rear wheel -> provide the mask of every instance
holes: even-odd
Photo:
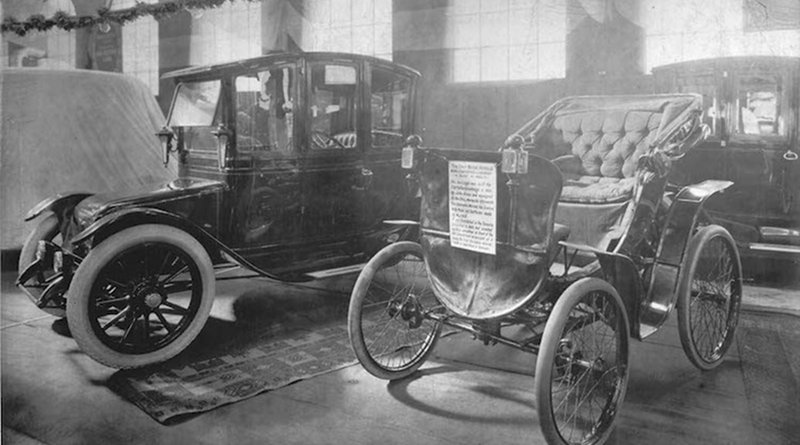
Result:
[[[41,272],[36,274],[27,284],[31,287],[40,288],[42,297],[38,300],[31,297],[34,304],[45,312],[60,317],[65,317],[66,306],[64,295],[67,286],[61,284],[61,274],[53,271],[52,260],[40,267]],[[58,219],[55,214],[50,214],[39,222],[27,237],[20,254],[18,265],[18,273],[21,273],[36,260],[36,254],[39,241],[55,244],[60,249],[62,242]]]
[[[710,370],[720,364],[732,342],[737,322],[742,295],[741,264],[739,254],[731,235],[722,227],[717,225],[711,225],[699,229],[691,239],[681,270],[678,291],[678,323],[680,338],[684,351],[691,362],[700,370]]]
[[[398,242],[384,248],[372,258],[361,272],[352,292],[348,315],[348,329],[352,346],[357,357],[366,370],[377,377],[392,380],[403,378],[411,374],[422,365],[432,350],[441,332],[441,324],[425,316],[433,310],[442,310],[430,287],[421,248],[416,242]]]
[[[628,377],[628,320],[621,298],[610,284],[597,278],[584,278],[570,285],[558,299],[546,323],[536,364],[535,385],[537,409],[542,430],[548,444],[599,444],[605,442],[612,430],[614,421],[625,395]]]
[[[159,225],[141,225],[126,229],[106,239],[90,251],[75,273],[67,298],[67,318],[72,335],[84,352],[99,362],[115,368],[134,368],[164,361],[176,355],[186,348],[200,332],[210,312],[214,294],[214,271],[208,255],[200,243],[188,234],[174,227]]]

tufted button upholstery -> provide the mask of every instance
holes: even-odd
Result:
[[[632,196],[636,178],[624,178],[593,176],[581,176],[569,174],[565,174],[563,187],[560,201],[565,202],[581,203],[602,204],[621,202],[628,200]]]
[[[357,137],[355,132],[345,132],[347,133],[342,133],[334,135],[333,138],[341,144],[345,148],[355,148],[357,141]]]
[[[565,182],[561,200],[569,202],[604,203],[624,201],[631,196],[639,158],[650,151],[652,136],[656,134],[662,117],[661,113],[629,110],[613,110],[572,113],[556,117],[550,125],[532,136],[538,154],[555,161],[565,175]]]
[[[633,111],[609,111],[607,112],[591,112],[571,114],[557,117],[550,126],[534,136],[536,145],[544,156],[551,159],[568,154],[577,156],[581,161],[581,170],[569,172],[583,175],[624,178],[634,177],[638,159],[650,150],[651,135],[657,131],[661,118],[661,113]]]

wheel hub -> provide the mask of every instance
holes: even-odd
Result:
[[[143,301],[146,307],[150,309],[156,308],[162,304],[164,300],[163,296],[156,292],[150,292],[145,295]]]
[[[417,296],[413,294],[410,294],[406,302],[403,306],[401,312],[401,316],[404,321],[408,321],[410,329],[417,328],[422,325],[423,317],[417,300]]]

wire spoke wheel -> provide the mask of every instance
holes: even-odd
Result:
[[[187,347],[203,327],[213,303],[214,275],[210,260],[203,247],[187,233],[173,227],[156,225],[142,225],[123,230],[105,240],[91,250],[76,272],[67,301],[67,312],[70,329],[81,348],[96,360],[113,367],[128,368],[144,366],[169,359]]]
[[[597,278],[585,278],[571,285],[559,298],[547,322],[536,367],[535,384],[539,417],[543,433],[548,442],[554,444],[602,444],[611,432],[616,415],[624,398],[628,377],[628,321],[622,301],[610,284]]]
[[[373,257],[364,269],[356,282],[351,298],[348,317],[348,326],[351,343],[358,358],[367,371],[380,378],[393,380],[408,376],[421,366],[433,348],[441,332],[441,324],[425,315],[442,309],[430,287],[420,246],[412,242],[399,242],[386,247]]]
[[[726,230],[720,226],[712,225],[701,228],[692,238],[684,260],[679,283],[678,308],[679,331],[683,348],[687,356],[694,365],[703,370],[712,369],[720,363],[731,344],[737,323],[742,294],[740,259],[735,244]]]

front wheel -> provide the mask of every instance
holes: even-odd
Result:
[[[184,231],[169,226],[149,224],[132,227],[121,231],[103,241],[88,254],[75,273],[67,298],[67,318],[72,335],[84,352],[99,362],[115,368],[134,368],[164,361],[176,355],[186,348],[200,332],[210,312],[214,294],[214,271],[208,255],[200,243]]]
[[[538,414],[543,434],[549,444],[600,444],[605,442],[612,430],[614,421],[624,397],[628,379],[628,320],[622,300],[610,284],[598,278],[584,278],[570,285],[558,299],[546,323],[537,359],[534,384]]]
[[[412,242],[399,242],[383,248],[369,261],[358,277],[351,296],[348,315],[348,328],[351,344],[357,357],[366,370],[376,377],[391,380],[401,379],[411,374],[422,365],[432,350],[441,332],[441,323],[428,317],[431,312],[441,310],[430,286],[420,244]]]
[[[732,237],[722,226],[710,225],[701,228],[693,235],[684,259],[679,280],[677,305],[678,313],[678,328],[683,349],[690,361],[700,370],[709,370],[718,366],[732,343],[737,322],[742,295],[741,263],[738,251]]]

